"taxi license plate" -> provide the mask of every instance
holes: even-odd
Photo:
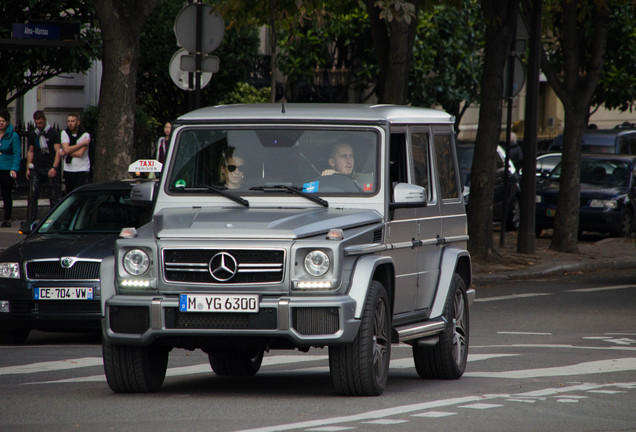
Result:
[[[204,294],[180,294],[179,310],[182,312],[232,312],[255,313],[259,312],[259,299],[258,295],[226,295],[218,294],[214,295]]]
[[[48,288],[34,288],[33,292],[34,300],[93,300],[94,296],[94,292],[92,287],[52,287]]]

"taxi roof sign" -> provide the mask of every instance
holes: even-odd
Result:
[[[161,172],[163,164],[156,160],[145,159],[141,159],[129,165],[128,172],[134,173],[139,172]]]

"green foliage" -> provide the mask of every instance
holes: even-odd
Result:
[[[577,15],[577,34],[584,36],[579,38],[581,45],[578,52],[582,54],[579,75],[584,78],[587,72],[585,66],[591,64],[593,47],[596,42],[594,35],[597,7],[608,7],[610,14],[607,47],[600,79],[594,93],[590,106],[597,107],[604,105],[606,109],[632,110],[636,99],[636,79],[634,58],[636,60],[636,5],[633,1],[613,0],[598,1],[589,0],[580,2]],[[562,47],[562,6],[558,0],[548,0],[544,6],[544,28],[549,28],[550,32],[544,31],[543,48],[552,67],[561,75],[564,69],[564,55]]]
[[[286,99],[292,101],[347,102],[349,95],[349,89],[353,89],[357,101],[365,98],[364,92],[373,87],[378,68],[374,56],[367,13],[361,3],[353,2],[354,6],[346,12],[322,11],[321,19],[316,18],[304,21],[300,27],[288,24],[280,25],[278,35],[279,47],[278,64],[279,70],[286,76],[287,84]]]
[[[265,87],[258,89],[248,83],[243,82],[239,82],[232,91],[226,94],[225,98],[218,102],[221,104],[246,104],[265,103],[269,102],[271,89],[269,87]]]
[[[479,84],[483,61],[482,55],[485,29],[480,13],[479,0],[464,0],[462,7],[458,8],[441,4],[427,11],[420,11],[413,51],[413,59],[409,83],[410,104],[421,106],[442,106],[445,110],[459,118],[461,117],[460,104],[468,105],[479,101]]]
[[[605,61],[600,80],[592,100],[592,106],[604,105],[608,109],[618,109],[622,111],[633,111],[636,100],[636,3],[630,2],[613,2],[610,14],[610,28],[607,45],[607,52],[605,56]]]
[[[25,23],[38,20],[73,21],[80,23],[80,40],[85,43],[80,47],[68,48],[27,48],[23,46],[16,48],[3,47],[0,53],[0,92],[3,96],[0,106],[5,106],[46,80],[62,73],[75,72],[83,72],[89,69],[93,60],[98,58],[101,45],[97,29],[94,24],[94,12],[91,2],[80,0],[59,0],[53,1],[13,0],[3,2],[0,18],[0,38],[11,39],[12,23]]]

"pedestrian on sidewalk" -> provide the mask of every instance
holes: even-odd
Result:
[[[61,146],[60,135],[57,130],[48,123],[44,112],[39,110],[33,114],[35,129],[29,134],[26,173],[26,177],[29,182],[29,190],[27,216],[27,226],[37,219],[38,201],[42,185],[47,184],[49,191],[49,202],[51,209],[61,200],[61,161],[60,150]]]
[[[13,203],[12,194],[12,189],[20,167],[21,153],[20,139],[10,122],[10,117],[9,113],[5,108],[0,111],[0,191],[2,195],[4,210],[4,217],[0,227],[11,227]]]
[[[60,153],[64,158],[64,173],[63,175],[67,194],[78,187],[88,183],[90,168],[90,162],[88,149],[91,139],[90,135],[81,125],[79,114],[75,113],[70,113],[67,117],[67,129],[63,130],[61,134],[61,140],[62,148]]]

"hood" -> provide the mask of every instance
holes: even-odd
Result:
[[[164,209],[154,217],[155,235],[159,238],[261,238],[294,239],[313,236],[325,233],[332,228],[349,228],[381,222],[382,218],[378,212],[371,210],[359,210],[351,209],[343,210],[326,208],[316,209],[264,209],[260,208],[226,209]]]
[[[585,183],[580,183],[580,197],[582,202],[587,199],[613,199],[626,195],[628,192],[628,188],[624,187],[616,187],[598,186]],[[548,182],[536,190],[545,196],[557,196],[559,191],[559,182]]]
[[[66,257],[72,257],[98,259],[102,259],[112,254],[117,234],[99,235],[47,235],[33,234],[28,237],[19,243],[14,245],[2,252],[3,259],[12,259],[27,260]]]

